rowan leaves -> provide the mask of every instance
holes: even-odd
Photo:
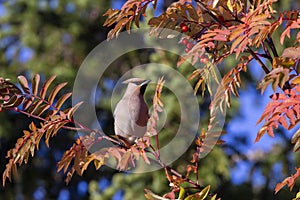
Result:
[[[286,178],[285,180],[280,183],[276,185],[275,192],[275,193],[279,192],[286,184],[290,189],[291,190],[292,190],[296,180],[300,175],[300,168],[297,168],[296,171],[296,173],[292,175],[291,176]]]
[[[257,136],[255,140],[257,142],[267,132],[269,136],[274,137],[274,129],[277,129],[280,125],[288,130],[292,129],[300,120],[300,85],[296,85],[293,89],[288,89],[281,93],[274,93],[271,97],[271,101],[266,107],[261,117],[257,123],[259,123],[265,120],[263,125],[259,132],[258,132]]]
[[[270,101],[258,122],[265,122],[257,135],[256,142],[266,133],[274,137],[274,130],[280,126],[289,130],[299,122],[299,76],[300,72],[299,63],[299,48],[300,34],[292,30],[300,29],[300,18],[299,11],[288,11],[279,13],[273,9],[273,5],[277,0],[256,0],[252,1],[230,0],[206,0],[204,1],[196,0],[194,1],[178,1],[170,4],[162,14],[153,17],[149,19],[148,23],[151,27],[151,34],[155,34],[159,38],[172,38],[177,36],[174,32],[162,30],[164,29],[173,30],[186,34],[183,38],[179,38],[180,41],[193,41],[193,45],[189,48],[186,48],[186,53],[179,58],[177,65],[180,66],[188,60],[193,64],[200,62],[204,64],[201,69],[197,69],[190,75],[189,79],[196,79],[196,83],[194,89],[194,95],[201,91],[203,95],[206,89],[213,98],[210,107],[210,114],[211,116],[208,128],[208,132],[216,132],[217,116],[219,112],[225,112],[226,107],[230,107],[232,94],[238,97],[239,93],[238,91],[242,84],[241,72],[246,72],[250,62],[255,61],[258,63],[266,74],[258,87],[262,93],[271,85],[274,93],[271,97]],[[238,63],[236,66],[229,66],[229,71],[223,75],[222,80],[218,80],[216,72],[226,57],[234,55]],[[278,52],[272,38],[275,32],[279,32],[280,36],[279,40],[282,45],[286,39],[295,36],[294,46],[289,47],[284,49],[281,55]],[[292,141],[295,145],[294,150],[297,151],[300,145],[299,138],[299,131],[296,131]],[[212,80],[218,84],[216,91],[212,91]],[[117,13],[112,13],[112,16],[119,15],[119,19],[128,15]],[[132,1],[128,1],[124,8],[129,8]],[[186,25],[185,30],[181,29],[181,24]],[[149,192],[148,195],[153,196]],[[139,3],[142,1],[135,1]]]
[[[81,103],[81,102],[73,107],[62,110],[62,105],[68,100],[71,95],[70,93],[63,95],[54,103],[54,101],[60,91],[67,83],[60,84],[51,90],[47,90],[55,77],[51,77],[49,80],[45,81],[40,89],[40,75],[35,75],[31,81],[31,89],[30,87],[27,78],[20,76],[18,78],[21,88],[19,88],[12,83],[0,77],[1,99],[0,104],[0,109],[12,110],[39,120],[39,123],[32,122],[29,126],[29,130],[23,130],[23,136],[18,139],[14,148],[8,151],[6,156],[9,160],[4,171],[2,180],[4,185],[7,178],[11,181],[11,174],[12,172],[16,173],[17,166],[19,166],[23,163],[27,163],[30,155],[33,157],[36,150],[38,150],[41,138],[44,137],[46,145],[49,147],[49,142],[50,138],[55,136],[60,129],[64,127],[69,123],[72,122],[72,116]],[[49,98],[46,98],[48,92]]]
[[[164,105],[161,99],[161,93],[165,82],[162,77],[158,81],[157,85],[153,99],[153,109],[151,113],[150,117],[148,121],[147,130],[147,135],[149,136],[153,136],[158,134],[157,131],[157,123],[159,119],[158,114],[159,116],[159,113],[163,112],[163,107]]]
[[[7,101],[12,97],[12,96],[21,94],[22,92],[21,90],[7,79],[0,77],[0,102]],[[2,102],[0,105],[1,106],[0,109],[2,108]]]
[[[298,64],[300,58],[296,50],[299,47],[291,47],[284,50],[282,57],[277,57],[273,59],[272,67],[272,71],[264,77],[262,81],[259,86],[262,92],[262,94],[271,83],[274,93],[271,97],[271,101],[269,102],[260,118],[257,123],[264,121],[264,123],[262,127],[258,133],[255,142],[259,141],[262,136],[266,133],[270,136],[274,138],[274,130],[278,128],[280,124],[284,129],[290,130],[298,124],[300,120],[300,95],[299,68]],[[300,142],[298,140],[297,133],[296,132],[291,142],[295,144],[294,151],[298,151]],[[277,88],[281,88],[284,92],[277,92]]]
[[[76,130],[78,129],[67,125],[71,124],[79,124],[73,120],[73,115],[82,103],[81,102],[72,107],[63,108],[66,101],[71,97],[71,93],[66,93],[58,97],[59,93],[67,83],[59,83],[50,90],[50,86],[56,77],[52,77],[44,82],[40,88],[40,75],[35,75],[31,81],[31,88],[29,81],[23,76],[18,77],[21,87],[20,89],[14,84],[0,77],[0,101],[1,109],[12,110],[36,119],[40,121],[39,123],[32,122],[29,126],[29,130],[24,130],[22,137],[17,140],[15,147],[7,152],[8,163],[3,174],[3,186],[7,178],[11,181],[12,172],[17,176],[17,166],[28,162],[30,155],[33,157],[36,150],[38,150],[40,141],[44,137],[46,145],[49,147],[49,142],[50,138],[54,137],[60,129],[65,129]],[[81,176],[92,162],[97,170],[112,159],[114,159],[116,164],[115,168],[123,171],[135,167],[135,162],[143,158],[145,163],[150,164],[150,161],[146,152],[146,148],[150,147],[150,140],[149,136],[140,139],[134,144],[123,145],[125,140],[111,138],[90,130],[84,130],[90,133],[77,139],[71,148],[65,152],[63,156],[59,162],[57,171],[62,171],[67,174],[66,179],[67,184],[71,179],[75,172]],[[160,98],[164,81],[160,78],[153,101],[154,109],[152,113],[152,126],[152,131],[156,130],[156,125],[158,118],[158,112],[162,111],[163,104]],[[101,141],[106,141],[113,142],[110,147],[101,147]],[[97,145],[98,151],[92,151],[92,150]]]
[[[198,22],[199,23],[204,21],[202,14],[191,4],[188,2],[183,2],[179,1],[171,4],[164,13],[156,17],[151,18],[148,23],[148,24],[151,28],[152,26],[151,33],[153,33],[160,38],[163,38],[174,37],[175,35],[166,34],[162,28],[167,29],[175,30],[179,32],[181,31],[180,25],[182,22],[186,22],[190,31],[189,32],[190,36],[191,35],[195,34],[200,31],[203,27],[199,26]]]
[[[129,0],[122,6],[121,10],[111,9],[107,10],[107,12],[102,16],[107,16],[107,18],[103,26],[110,26],[115,25],[113,29],[108,33],[108,38],[110,39],[114,37],[119,35],[121,31],[125,28],[129,33],[130,31],[133,21],[138,28],[139,26],[140,17],[142,16],[146,17],[146,10],[148,6],[148,4],[152,3],[155,10],[156,6],[157,0]]]
[[[30,156],[34,156],[42,137],[49,148],[50,138],[54,137],[60,129],[78,130],[74,125],[79,125],[87,134],[77,139],[71,148],[66,151],[59,162],[57,171],[62,171],[67,174],[66,183],[70,181],[75,172],[81,176],[91,163],[98,169],[105,164],[113,162],[117,170],[126,170],[134,168],[138,160],[142,159],[147,165],[153,161],[147,156],[151,152],[157,163],[164,168],[172,190],[161,197],[146,189],[146,199],[175,199],[177,195],[179,199],[216,199],[216,195],[209,195],[211,186],[203,187],[189,178],[192,173],[198,176],[198,160],[200,153],[210,150],[213,142],[224,143],[217,139],[222,131],[218,129],[218,115],[231,106],[232,95],[239,97],[239,89],[242,84],[241,71],[246,73],[251,61],[256,61],[266,74],[258,86],[262,93],[271,85],[274,93],[258,122],[263,124],[256,137],[256,143],[265,133],[274,137],[279,126],[285,129],[290,130],[300,122],[300,55],[299,51],[300,35],[297,31],[300,27],[300,18],[299,11],[290,11],[278,13],[272,8],[276,0],[255,0],[251,1],[233,0],[180,0],[170,4],[160,15],[147,18],[148,24],[151,28],[150,34],[154,34],[159,38],[176,38],[180,32],[185,34],[182,38],[178,38],[181,43],[184,39],[192,42],[176,65],[180,66],[189,59],[192,64],[199,62],[203,63],[203,68],[194,70],[188,79],[196,79],[194,90],[194,95],[201,91],[203,95],[206,89],[213,98],[210,107],[210,119],[207,131],[202,133],[195,139],[196,151],[192,157],[191,164],[186,166],[186,176],[182,175],[162,162],[159,155],[159,146],[157,140],[157,153],[150,142],[150,136],[158,136],[157,128],[158,116],[164,106],[161,97],[164,80],[159,79],[153,99],[153,108],[147,129],[147,135],[132,144],[126,138],[105,136],[97,131],[81,126],[79,122],[73,121],[73,115],[82,103],[69,108],[65,103],[71,98],[71,93],[60,94],[67,83],[62,83],[52,86],[55,75],[42,83],[40,75],[35,75],[30,81],[24,76],[18,76],[19,87],[6,79],[0,77],[0,111],[8,110],[24,114],[38,121],[30,124],[28,130],[23,130],[23,136],[18,139],[14,147],[7,152],[8,163],[3,174],[3,186],[7,178],[11,180],[13,174],[17,175],[17,167],[28,162]],[[103,15],[107,17],[104,26],[113,27],[108,35],[108,39],[117,37],[124,28],[129,34],[133,23],[138,28],[141,19],[146,17],[147,9],[152,6],[155,10],[158,0],[127,0],[120,10],[110,9]],[[287,38],[295,37],[294,44],[279,53],[273,41],[274,33],[279,31],[280,36],[279,41],[282,45]],[[228,69],[219,81],[217,72],[219,65],[223,65],[226,58],[233,55],[239,64],[225,67]],[[283,186],[288,185],[291,189],[299,175],[299,168],[296,173],[275,187],[277,193]],[[294,151],[298,151],[300,147],[300,133],[299,128],[294,134],[291,141],[294,145]],[[191,194],[181,184],[187,183],[199,189]],[[218,88],[214,91],[212,82],[216,82]],[[111,144],[107,146],[101,144],[105,141]]]
[[[75,171],[78,175],[82,176],[87,167],[92,163],[97,170],[106,164],[113,160],[116,164],[114,167],[119,170],[123,171],[131,169],[135,167],[135,162],[142,158],[147,164],[151,164],[150,163],[145,150],[150,145],[149,138],[145,138],[141,139],[136,143],[128,147],[120,146],[116,144],[112,144],[108,147],[101,147],[101,141],[108,140],[108,137],[104,137],[94,132],[86,136],[82,136],[78,139],[76,141],[70,149],[66,151],[61,159],[57,165],[58,167],[57,172],[62,171],[67,174],[65,181],[69,183]],[[96,151],[92,150],[94,146],[98,149]]]

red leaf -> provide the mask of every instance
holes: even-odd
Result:
[[[280,190],[286,185],[288,185],[288,186],[290,189],[291,191],[295,183],[295,180],[299,177],[300,173],[300,168],[295,169],[297,170],[296,173],[289,177],[288,177],[282,181],[283,182],[277,184],[275,188],[275,193],[276,193]]]

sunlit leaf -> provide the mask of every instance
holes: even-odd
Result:
[[[80,102],[78,103],[70,109],[69,110],[67,114],[67,118],[70,119],[71,119],[74,114],[79,107],[80,107],[83,102]]]
[[[28,81],[27,81],[26,77],[22,76],[18,76],[18,80],[22,88],[25,93],[30,94],[30,90],[28,85]]]
[[[59,98],[54,106],[58,111],[65,102],[72,94],[73,93],[67,93],[65,94]]]
[[[146,199],[151,200],[169,200],[165,198],[155,194],[151,191],[147,189],[144,189],[146,193],[145,195]]]
[[[48,100],[49,104],[53,104],[55,98],[58,93],[63,87],[67,85],[66,81],[65,83],[61,83],[56,86],[51,92],[48,98]]]
[[[34,76],[32,80],[32,94],[36,96],[38,94],[38,90],[40,81],[40,77],[39,74],[38,74],[34,75]]]
[[[43,84],[40,91],[40,97],[43,99],[45,99],[46,94],[49,87],[56,77],[57,76],[53,76],[51,77],[45,82]]]

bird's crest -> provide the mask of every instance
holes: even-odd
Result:
[[[122,82],[122,84],[134,83],[134,84],[138,85],[142,85],[150,82],[150,80],[147,80],[139,78],[132,78],[128,79]]]

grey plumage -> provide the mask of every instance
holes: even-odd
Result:
[[[151,81],[138,78],[132,78],[123,82],[124,84],[128,84],[125,92],[123,96],[116,106],[114,113],[114,123],[115,134],[126,138],[132,142],[138,138],[143,137],[146,132],[147,126],[147,122],[149,118],[148,109],[147,105],[144,100],[144,93],[148,84]]]

